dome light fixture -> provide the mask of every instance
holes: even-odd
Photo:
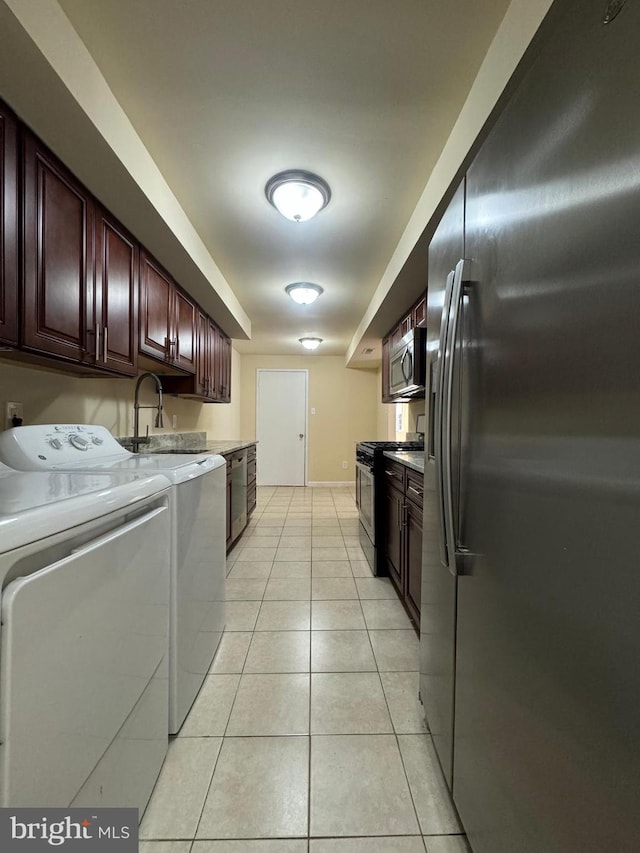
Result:
[[[299,304],[304,305],[313,303],[323,292],[323,288],[316,284],[308,282],[296,282],[286,286],[284,291],[291,297],[293,301]]]
[[[298,340],[306,349],[310,350],[314,350],[318,348],[323,339],[316,337],[303,337]]]
[[[309,220],[328,204],[331,197],[331,192],[328,184],[320,177],[312,173],[301,170],[289,170],[277,174],[270,179],[266,185],[265,192],[268,201],[284,216],[292,221],[299,222]]]

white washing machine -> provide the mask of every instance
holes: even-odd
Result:
[[[171,455],[132,453],[122,447],[105,427],[89,425],[63,425],[24,426],[0,433],[0,460],[15,468],[35,470],[54,470],[131,473],[138,472],[163,474],[171,481],[171,600],[169,674],[169,733],[174,734],[178,732],[209,670],[223,632],[225,622],[226,546],[226,461],[219,455],[183,454]]]
[[[169,484],[165,477],[16,472],[0,464],[0,805],[4,807],[137,807],[141,817],[163,763],[168,744],[167,727],[169,610]]]

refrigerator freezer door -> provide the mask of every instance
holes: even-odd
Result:
[[[456,593],[456,578],[448,571],[445,542],[443,500],[440,463],[442,410],[440,405],[444,378],[440,337],[444,334],[447,323],[446,294],[450,294],[455,266],[464,253],[464,182],[456,192],[432,239],[429,250],[427,334],[427,385],[426,392],[429,429],[425,459],[424,484],[423,546],[421,609],[421,652],[420,694],[433,740],[447,783],[452,784]]]
[[[468,457],[460,478],[467,486],[465,533],[468,546],[478,554],[471,574],[459,577],[456,660],[454,798],[475,853],[595,853],[637,850],[640,837],[640,667],[638,523],[640,516],[640,134],[638,42],[640,3],[627,3],[612,23],[604,26],[602,0],[565,0],[555,3],[538,44],[538,54],[467,174],[466,251],[481,271],[466,308],[474,339],[467,342],[470,364],[467,394],[473,425]]]

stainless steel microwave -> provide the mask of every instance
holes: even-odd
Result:
[[[405,397],[423,397],[425,390],[426,340],[426,328],[420,327],[411,330],[392,348],[390,355],[390,394]]]

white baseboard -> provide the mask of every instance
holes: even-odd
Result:
[[[355,487],[355,481],[309,481],[307,484],[308,487]]]

